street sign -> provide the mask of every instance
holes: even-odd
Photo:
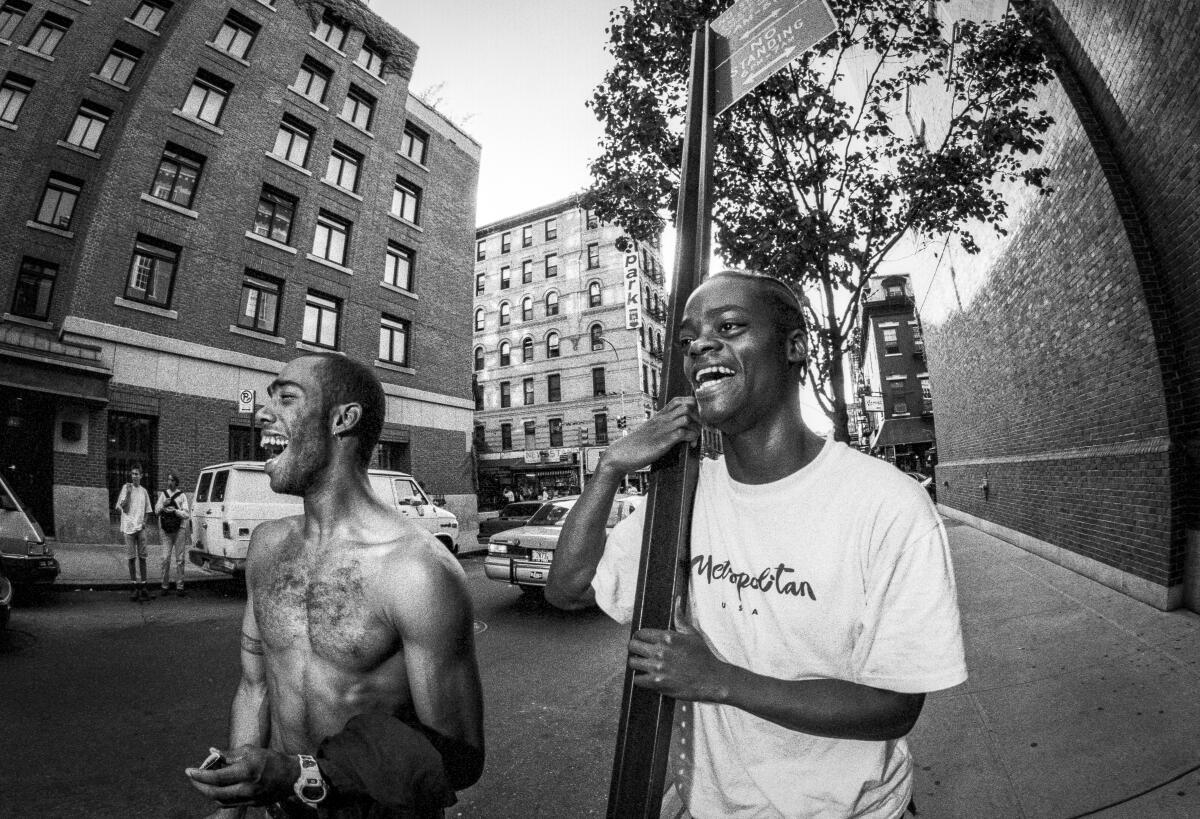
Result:
[[[716,115],[720,115],[740,99],[797,57],[836,30],[836,20],[824,0],[739,0],[713,22],[711,28],[717,36],[714,43],[716,68],[713,75]]]
[[[884,412],[883,397],[880,395],[869,395],[862,398],[865,412]]]
[[[241,389],[238,394],[238,412],[241,414],[249,414],[255,412],[255,403],[256,391],[249,389]]]

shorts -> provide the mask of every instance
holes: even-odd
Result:
[[[126,549],[126,557],[130,560],[137,558],[143,559],[147,559],[147,540],[145,530],[143,529],[133,533],[125,533],[124,538]]]

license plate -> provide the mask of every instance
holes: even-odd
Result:
[[[533,561],[548,562],[552,562],[554,553],[553,550],[547,550],[534,549],[530,551]]]

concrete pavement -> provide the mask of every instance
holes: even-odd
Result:
[[[947,521],[962,609],[971,679],[964,685],[930,696],[911,740],[918,767],[915,796],[920,815],[927,817],[1140,817],[1200,817],[1200,616],[1187,611],[1160,612],[967,525]],[[129,585],[123,545],[54,544],[62,569],[58,588],[117,588]],[[219,577],[189,566],[186,581],[197,584]],[[150,582],[158,581],[157,549],[150,546]],[[462,538],[462,551],[480,549],[473,536]]]

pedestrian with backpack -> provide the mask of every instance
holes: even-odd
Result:
[[[190,518],[190,507],[185,493],[179,490],[179,479],[175,473],[171,472],[167,474],[167,489],[161,492],[154,511],[158,514],[162,546],[162,575],[161,588],[164,595],[169,591],[171,564],[173,560],[177,567],[177,577],[175,586],[178,596],[186,596],[184,585],[184,573],[187,542],[183,535],[183,522]]]

